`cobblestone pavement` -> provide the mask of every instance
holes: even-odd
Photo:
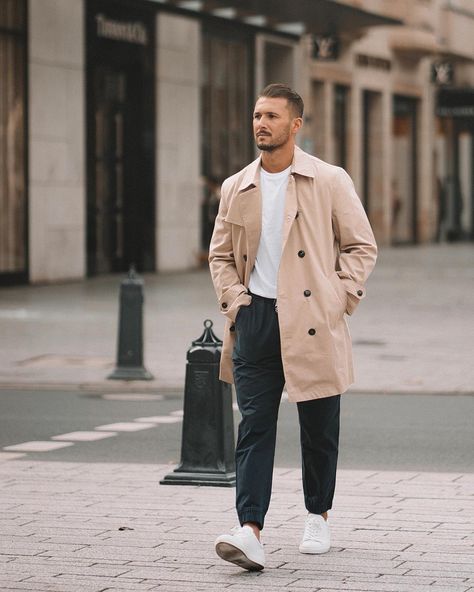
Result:
[[[159,480],[173,468],[155,465],[47,462],[14,459],[13,453],[3,453],[0,465],[0,566],[2,592],[25,590],[40,592],[158,591],[162,592],[243,591],[247,592],[288,590],[292,592],[474,592],[474,475],[446,473],[339,471],[334,510],[330,514],[333,546],[329,554],[318,556],[300,555],[297,549],[304,521],[300,475],[299,470],[278,468],[275,472],[274,492],[263,538],[267,556],[267,567],[262,573],[249,573],[222,561],[213,552],[213,538],[235,525],[234,488],[159,485]]]

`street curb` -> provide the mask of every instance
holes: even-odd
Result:
[[[173,394],[184,394],[184,386],[169,385],[152,381],[109,381],[85,383],[45,382],[18,383],[14,382],[0,382],[0,390],[13,390],[24,391],[33,390],[46,391],[91,392],[122,393]],[[383,389],[350,389],[343,394],[350,395],[394,395],[398,396],[402,395],[445,396],[474,396],[474,390],[445,390],[441,391],[431,390],[419,390]]]

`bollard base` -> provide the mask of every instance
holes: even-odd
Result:
[[[154,376],[147,370],[143,367],[132,367],[118,366],[106,379],[126,380],[130,381],[135,380],[153,380]]]
[[[160,484],[167,485],[194,485],[205,486],[228,487],[235,487],[236,481],[236,477],[235,472],[230,473],[190,472],[175,470],[175,471],[165,476],[160,482]]]

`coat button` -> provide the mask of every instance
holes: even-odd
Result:
[[[232,332],[235,332],[235,325],[231,325],[229,330]]]
[[[228,305],[227,304],[226,302],[223,302],[221,306],[223,309],[226,309]]]
[[[298,255],[301,259],[302,258],[305,256],[305,252],[304,250],[300,250],[299,252],[298,250]]]
[[[311,291],[309,290],[305,290],[304,292],[304,296],[307,297],[309,297],[311,295]]]
[[[357,294],[360,298],[363,294],[363,291],[362,290],[358,290],[357,293]]]
[[[247,258],[248,259],[246,254],[244,254],[243,257],[244,261],[247,262]]]
[[[311,328],[308,330],[308,334],[312,336],[316,334],[316,330],[314,328]]]

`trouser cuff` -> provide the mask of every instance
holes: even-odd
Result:
[[[256,509],[248,509],[238,513],[239,521],[241,526],[247,522],[252,522],[257,524],[259,529],[262,530],[264,525],[264,516],[260,510]]]
[[[326,512],[332,508],[332,503],[327,502],[323,503],[313,500],[309,499],[305,499],[305,506],[308,511],[313,514],[322,514]]]

